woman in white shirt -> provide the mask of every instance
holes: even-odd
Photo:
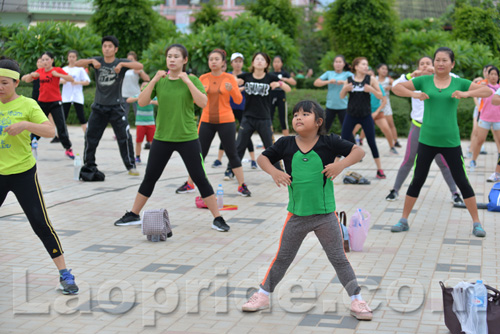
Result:
[[[141,93],[139,82],[140,78],[144,81],[150,81],[150,76],[142,70],[137,70],[129,69],[125,74],[122,85],[122,96],[125,102],[129,97],[133,97]],[[127,55],[127,59],[133,61],[138,61],[138,56],[134,51],[130,51]],[[127,116],[130,108],[130,104],[125,103],[125,109]],[[138,114],[137,113],[137,105],[135,102],[133,105],[134,111],[134,115]]]
[[[86,132],[87,123],[84,112],[84,104],[83,86],[86,86],[90,84],[90,79],[84,68],[74,66],[78,57],[78,52],[74,50],[70,50],[67,55],[68,63],[69,65],[63,68],[64,71],[73,77],[74,81],[72,82],[68,82],[64,80],[61,80],[62,85],[62,99],[65,118],[67,120],[71,106],[74,105],[76,113],[84,133]]]

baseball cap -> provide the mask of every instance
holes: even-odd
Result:
[[[244,57],[241,53],[237,52],[235,54],[234,52],[231,56],[230,60],[231,62],[237,58],[241,58],[244,59]]]

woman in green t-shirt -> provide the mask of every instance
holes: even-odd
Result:
[[[179,44],[173,44],[166,49],[166,64],[169,71],[159,70],[149,84],[139,95],[138,100],[139,106],[146,106],[157,96],[158,110],[156,121],[156,129],[147,164],[145,175],[138,192],[131,211],[115,222],[115,226],[123,226],[140,224],[140,212],[152,194],[155,185],[167,164],[173,152],[176,151],[181,155],[189,174],[198,188],[202,198],[214,217],[212,228],[221,232],[229,232],[229,227],[220,215],[213,189],[209,182],[204,169],[194,112],[194,103],[202,109],[206,106],[208,99],[203,86],[198,78],[187,74],[185,70],[188,59],[188,53],[185,47]]]
[[[406,195],[402,218],[391,228],[391,232],[400,232],[409,230],[408,217],[418,197],[420,191],[427,177],[431,162],[437,154],[442,154],[450,168],[454,181],[460,189],[466,206],[473,220],[473,234],[478,237],[484,237],[486,234],[479,220],[475,195],[465,171],[460,143],[460,136],[457,121],[457,110],[459,99],[473,97],[489,97],[492,92],[488,87],[475,84],[468,80],[450,76],[451,71],[455,64],[453,51],[446,47],[441,47],[434,53],[434,64],[435,74],[421,76],[395,86],[392,91],[398,96],[415,98],[424,101],[424,116],[420,134],[417,155],[415,162],[414,175]]]
[[[63,294],[78,294],[78,288],[75,282],[75,277],[71,274],[71,270],[67,270],[60,240],[49,219],[37,175],[36,161],[31,152],[30,143],[30,133],[47,138],[53,137],[55,133],[54,127],[35,100],[17,94],[16,89],[19,84],[20,72],[19,65],[15,61],[2,57],[0,61],[0,208],[10,190],[14,193],[28,220],[33,230],[40,239],[59,271],[60,277],[60,288]]]

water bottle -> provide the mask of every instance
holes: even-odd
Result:
[[[359,146],[360,146],[360,138],[359,134],[356,134],[355,139],[356,145]]]
[[[473,302],[473,312],[477,312],[477,334],[488,334],[487,319],[487,305],[488,299],[487,290],[482,280],[478,280],[474,286],[474,294],[472,304]]]
[[[37,154],[38,142],[36,138],[33,138],[31,145],[32,151],[33,157],[34,155],[35,160],[37,160]]]
[[[219,209],[222,209],[224,205],[223,202],[223,197],[224,193],[223,189],[222,184],[219,184],[218,188],[217,189],[216,195],[217,199],[217,204]]]
[[[82,165],[82,161],[78,153],[75,157],[74,162],[74,180],[79,180],[81,167]]]

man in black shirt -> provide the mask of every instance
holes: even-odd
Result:
[[[124,107],[124,102],[121,94],[122,84],[125,73],[128,69],[140,70],[144,67],[141,63],[124,59],[119,59],[115,57],[119,44],[118,39],[113,36],[105,36],[102,40],[102,48],[103,56],[94,57],[87,59],[81,59],[76,62],[75,66],[83,67],[92,66],[95,70],[96,91],[94,103],[92,105],[92,112],[89,118],[85,138],[84,165],[90,168],[96,168],[95,157],[96,149],[107,125],[111,123],[117,140],[123,162],[128,171],[129,175],[139,175],[135,165],[134,151],[132,139],[129,130],[129,125]]]

